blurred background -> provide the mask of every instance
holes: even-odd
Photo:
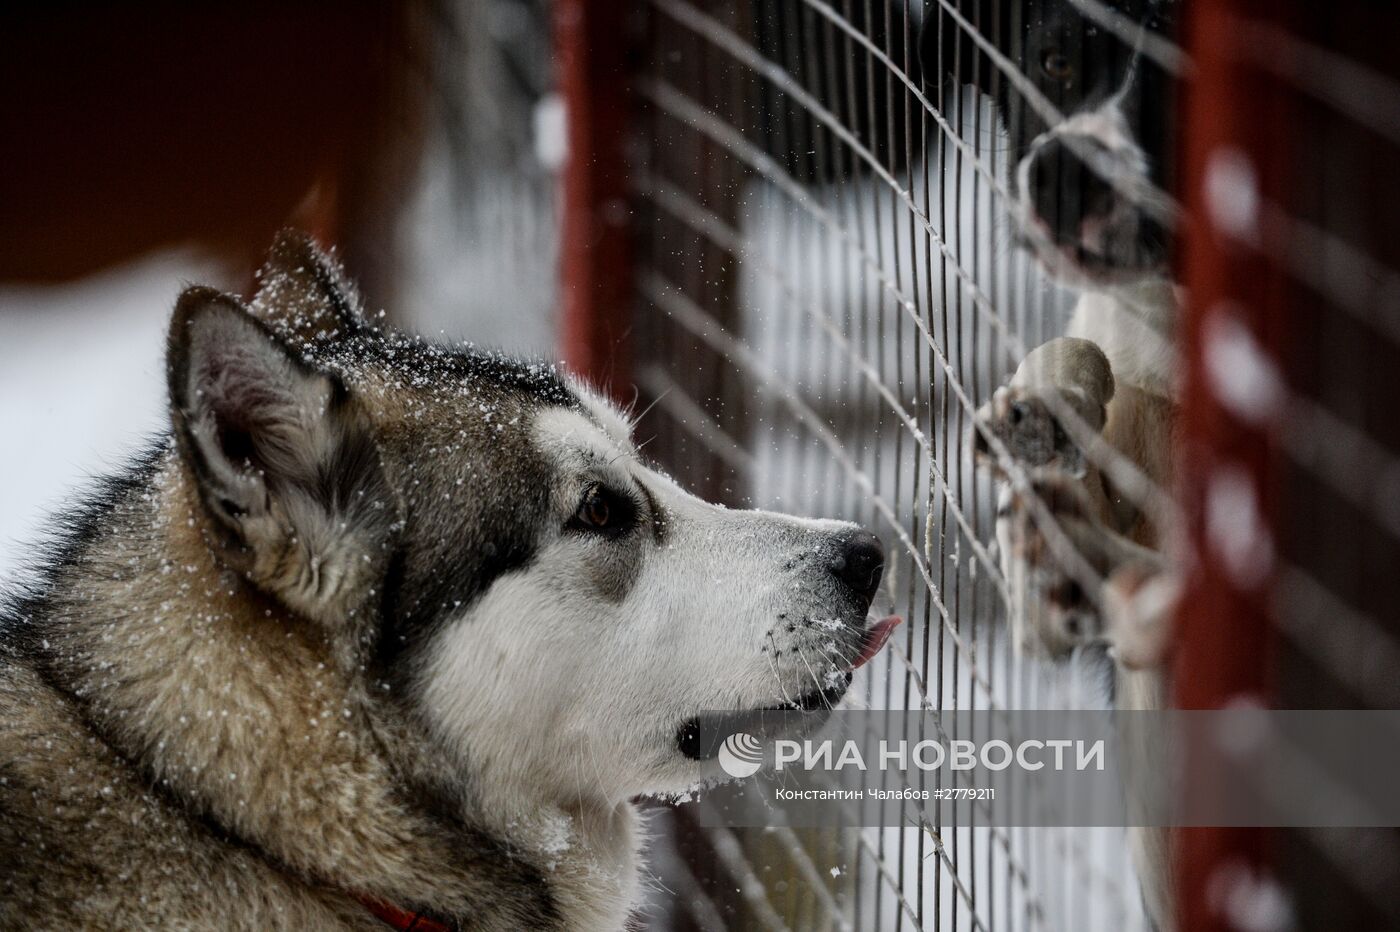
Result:
[[[372,308],[386,310],[396,325],[527,353],[555,354],[557,177],[564,155],[563,107],[555,92],[548,4],[511,0],[408,3],[6,4],[0,12],[0,340],[0,435],[9,438],[0,506],[0,578],[13,572],[47,516],[85,476],[99,474],[164,426],[163,335],[176,294],[196,281],[244,292],[275,231],[289,224],[311,231],[347,263]]]

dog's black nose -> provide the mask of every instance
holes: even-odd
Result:
[[[1096,153],[1100,158],[1108,155],[1107,148],[1095,140],[1080,135],[1073,146],[1060,137],[1051,138],[1035,150],[1029,166],[1030,199],[1037,215],[1048,226],[1055,241],[1063,245],[1073,245],[1079,242],[1085,221],[1093,218],[1106,217],[1113,209],[1116,193],[1110,184],[1085,162],[1080,153]]]
[[[883,546],[878,537],[866,530],[858,530],[843,539],[832,565],[833,572],[842,582],[868,602],[872,600],[878,588],[884,565]]]

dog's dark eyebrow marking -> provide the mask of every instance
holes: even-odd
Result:
[[[666,521],[658,503],[646,485],[638,481],[636,484],[646,500],[651,521],[653,536],[656,544],[661,545],[666,539]]]

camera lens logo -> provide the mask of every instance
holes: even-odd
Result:
[[[725,740],[719,751],[718,759],[723,770],[732,777],[745,778],[755,775],[762,765],[762,745],[759,739],[746,733],[734,733]]]

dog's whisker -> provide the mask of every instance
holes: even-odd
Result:
[[[823,689],[820,679],[811,666],[801,645],[799,643],[797,647],[799,655],[803,663],[817,690],[819,691]]]
[[[768,634],[768,638],[773,649],[768,653],[770,665],[779,689],[785,702],[793,705],[793,701],[788,694],[777,666],[776,659],[777,651],[775,639],[771,629]]]

